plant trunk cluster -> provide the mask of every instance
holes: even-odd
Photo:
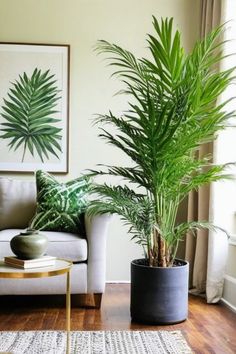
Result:
[[[154,231],[153,238],[153,247],[149,249],[149,266],[154,267],[168,267],[172,265],[172,263],[170,260],[169,250],[166,244],[165,240],[163,240],[160,233],[155,229]]]

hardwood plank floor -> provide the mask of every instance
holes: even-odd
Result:
[[[73,306],[71,318],[71,329],[74,330],[175,330],[181,330],[192,349],[197,354],[236,354],[236,314],[232,312],[222,304],[210,305],[206,304],[205,300],[198,297],[190,296],[189,303],[189,318],[184,322],[176,325],[168,326],[148,326],[130,322],[129,309],[129,290],[130,288],[128,284],[108,284],[103,298],[101,310],[80,308]],[[65,311],[64,298],[60,297],[40,297],[15,297],[1,298],[0,305],[0,330],[64,330],[66,325],[65,318]]]

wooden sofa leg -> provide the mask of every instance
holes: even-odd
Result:
[[[96,309],[100,309],[101,305],[102,297],[102,293],[94,293],[93,298],[94,296],[94,301],[95,307]]]

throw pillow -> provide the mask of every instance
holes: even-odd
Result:
[[[46,172],[40,170],[36,172],[37,200],[37,206],[36,213],[29,226],[32,228],[40,230],[56,231],[75,232],[73,233],[81,232],[83,229],[81,214],[85,211],[87,204],[86,196],[90,188],[90,183],[88,178],[82,177],[70,181],[65,183],[59,183],[53,176]]]

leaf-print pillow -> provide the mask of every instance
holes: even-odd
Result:
[[[40,170],[36,172],[37,200],[37,206],[36,213],[29,225],[32,228],[40,230],[72,232],[74,233],[81,232],[83,228],[81,215],[84,213],[87,206],[87,199],[86,197],[90,188],[90,183],[88,178],[82,177],[64,183],[60,183],[51,175],[46,172]]]

